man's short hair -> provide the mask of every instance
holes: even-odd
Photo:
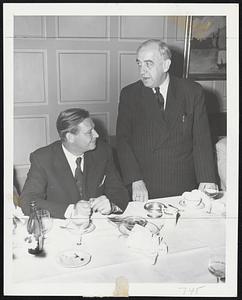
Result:
[[[66,133],[70,132],[74,134],[77,134],[79,130],[78,126],[84,119],[89,118],[89,112],[83,109],[79,108],[72,108],[61,112],[58,117],[56,123],[57,130],[60,137],[62,141],[66,141]]]
[[[154,44],[158,45],[160,52],[161,56],[164,56],[165,59],[171,59],[172,55],[171,51],[166,43],[161,40],[157,39],[150,39],[148,40],[147,40],[140,45],[137,50],[137,54],[143,47],[153,44]]]

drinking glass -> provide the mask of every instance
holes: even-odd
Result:
[[[50,212],[48,210],[44,209],[37,209],[36,213],[40,220],[41,224],[41,230],[44,237],[45,238],[46,238],[46,234],[50,231],[53,225],[53,220],[50,215]]]
[[[82,236],[89,227],[91,222],[90,219],[92,212],[91,208],[91,204],[87,201],[83,200],[79,200],[77,204],[78,204],[78,208],[76,209],[75,210],[74,214],[71,219],[72,226],[68,229],[71,233],[79,235],[79,239],[77,243],[77,245],[81,245],[82,243]]]
[[[212,209],[212,203],[215,199],[219,192],[218,188],[216,187],[215,189],[207,188],[204,189],[204,193],[209,197],[210,203],[210,207],[208,213],[211,213]]]
[[[225,280],[225,265],[226,267],[225,260],[225,253],[224,248],[220,248],[216,249],[213,249],[210,255],[208,264],[208,268],[209,272],[215,276],[217,280],[217,283],[224,282]]]

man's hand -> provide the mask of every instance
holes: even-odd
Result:
[[[132,197],[133,201],[139,201],[144,202],[148,201],[148,192],[146,188],[145,183],[144,184],[143,180],[139,180],[132,183]]]
[[[198,189],[199,190],[203,192],[207,189],[213,189],[218,190],[218,186],[214,183],[200,183]]]
[[[100,214],[107,215],[111,213],[111,204],[108,198],[104,195],[101,196],[97,198],[92,198],[90,199],[91,205],[92,208],[94,212],[100,211],[98,212],[102,213]]]

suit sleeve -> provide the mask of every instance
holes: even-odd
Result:
[[[143,179],[138,162],[132,149],[132,130],[133,132],[132,123],[132,109],[129,102],[129,97],[125,90],[121,90],[120,99],[118,112],[117,125],[116,138],[117,136],[117,151],[124,184],[127,185],[135,181]]]
[[[206,109],[203,91],[201,87],[198,95],[195,100],[194,116],[193,137],[193,152],[195,168],[196,175],[198,183],[205,182],[216,183],[216,178],[214,154],[211,139],[209,124]]]
[[[112,155],[112,151],[110,147],[108,147],[108,158],[105,171],[106,176],[105,185],[105,194],[110,201],[119,207],[123,211],[125,210],[127,206],[129,201],[129,197],[127,189],[124,186],[122,182],[118,172],[114,164]]]
[[[48,183],[47,178],[45,171],[40,162],[37,156],[32,153],[30,155],[30,160],[31,164],[30,169],[28,173],[26,181],[24,185],[23,190],[20,197],[20,205],[25,215],[29,215],[30,211],[29,205],[32,200],[35,200],[38,207],[49,210],[52,217],[56,217],[58,218],[63,217],[68,205],[67,204],[55,201],[55,199],[51,199],[51,201],[46,200],[47,197],[46,192]]]

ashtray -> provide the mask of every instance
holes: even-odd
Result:
[[[136,224],[140,226],[144,227],[150,231],[152,235],[154,235],[159,234],[160,230],[156,225],[152,223],[147,221],[145,218],[139,217],[128,217],[124,218],[123,222],[120,223],[118,227],[119,231],[125,236],[129,236],[129,235]]]
[[[163,214],[163,212],[165,208],[164,204],[163,204],[159,202],[148,202],[144,205],[144,209],[148,211],[147,216],[153,218],[158,218],[162,216]]]
[[[123,218],[123,219],[121,223],[120,223],[118,227],[120,232],[128,235],[135,225],[137,224],[144,227],[146,226],[148,222],[145,218],[136,216],[130,216]]]

